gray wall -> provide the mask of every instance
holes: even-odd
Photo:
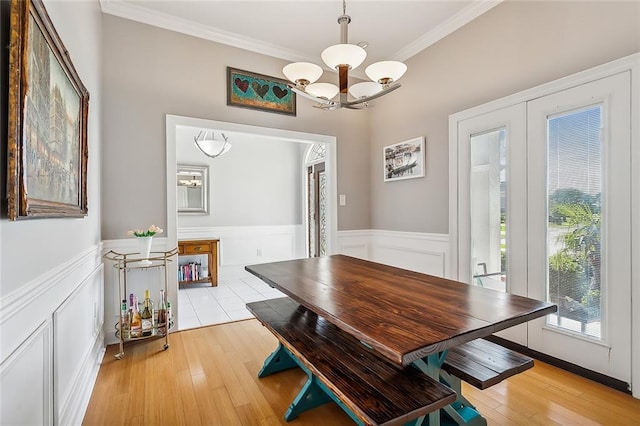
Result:
[[[100,177],[101,159],[100,144],[102,115],[101,110],[101,11],[97,2],[44,1],[48,13],[67,50],[82,81],[90,93],[88,125],[88,150],[89,154],[88,173],[88,216],[80,219],[47,219],[25,220],[12,222],[3,217],[0,221],[1,246],[0,269],[0,298],[22,287],[35,278],[60,265],[100,242],[101,201],[100,190]],[[2,1],[2,8],[6,7],[9,2]]]
[[[226,106],[226,65],[280,77],[284,61],[108,15],[103,15],[104,55],[103,59],[104,87],[103,201],[104,207],[102,230],[105,239],[125,238],[127,229],[147,226],[152,223],[161,226],[166,223],[165,114],[170,114],[337,136],[338,193],[348,195],[348,205],[338,209],[338,229],[365,229],[370,227],[370,208],[368,136],[368,114],[345,110],[326,112],[313,108],[310,102],[299,99],[297,117]]]
[[[371,154],[372,228],[389,230],[448,233],[448,115],[640,51],[640,2],[536,2],[506,1],[409,60],[407,73],[401,80],[403,87],[394,93],[395,99],[381,99],[371,111]],[[382,146],[420,136],[426,136],[426,178],[382,183]]]
[[[280,75],[283,61],[107,15],[103,15],[104,37],[104,138],[103,203],[105,209],[101,228],[105,238],[122,238],[130,228],[166,223],[164,136],[164,117],[166,113],[338,136],[338,193],[347,195],[348,205],[338,209],[339,230],[371,228],[404,231],[448,233],[448,115],[635,52],[640,50],[640,2],[531,2],[507,1],[409,60],[409,70],[402,80],[403,88],[376,102],[376,106],[367,112],[341,110],[330,112],[316,110],[305,100],[299,98],[297,118],[226,106],[225,69],[227,65],[275,76]],[[426,178],[383,183],[381,154],[383,146],[420,136],[426,136]],[[134,188],[130,181],[140,182]]]
[[[193,138],[199,130],[182,126],[177,130],[176,155],[178,164],[209,165],[209,193],[210,215],[178,214],[178,228],[191,227],[236,226],[265,226],[302,224],[302,157],[307,144],[263,138],[254,135],[238,134],[227,134],[232,147],[229,152],[217,158],[212,159],[202,154],[195,145]]]

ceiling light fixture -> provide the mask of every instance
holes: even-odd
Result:
[[[346,0],[343,0],[343,14],[337,19],[341,29],[340,43],[327,48],[321,53],[321,58],[329,68],[337,70],[339,75],[339,86],[328,83],[315,83],[322,75],[322,68],[316,64],[305,62],[291,63],[283,68],[283,74],[296,85],[290,85],[291,89],[302,96],[319,103],[315,107],[330,110],[341,108],[362,109],[369,106],[368,102],[384,95],[400,87],[397,81],[405,72],[407,67],[404,63],[396,61],[382,61],[369,65],[365,70],[365,74],[373,81],[358,83],[348,88],[348,71],[356,68],[366,59],[366,51],[360,46],[348,43],[348,25],[352,19],[346,13]],[[332,100],[339,93],[339,101]],[[350,101],[349,94],[353,97]]]
[[[225,136],[224,133],[220,133],[222,140],[216,140],[215,135],[213,130],[201,130],[194,138],[196,146],[208,157],[215,158],[226,153],[231,149],[231,145],[228,141],[228,137]]]

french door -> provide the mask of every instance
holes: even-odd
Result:
[[[502,332],[501,336],[544,353],[627,382],[631,380],[631,264],[630,77],[628,71],[531,100],[484,113],[457,122],[456,160],[457,176],[457,222],[455,239],[457,246],[457,278],[471,284],[554,302],[560,307],[557,313]]]
[[[559,308],[557,314],[528,323],[529,347],[629,383],[631,375],[631,159],[630,72],[625,72],[536,99],[528,103],[528,192],[529,217],[528,236],[529,296],[554,302]]]
[[[526,175],[520,172],[526,169],[526,104],[518,104],[462,121],[458,125],[458,232],[460,239],[458,246],[458,279],[476,285],[523,296],[527,295],[527,264],[521,261],[527,254],[526,237],[526,192],[521,190],[526,184]],[[502,337],[526,346],[526,325],[520,325],[501,332]]]

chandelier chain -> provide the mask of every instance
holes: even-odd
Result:
[[[343,0],[343,15],[346,15],[346,0]]]

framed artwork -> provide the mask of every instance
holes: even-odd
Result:
[[[255,73],[227,67],[227,105],[248,108],[291,115],[296,116],[296,94],[290,89],[286,80]]]
[[[82,83],[61,40],[54,27],[41,0],[13,0],[11,4],[11,23],[9,65],[8,173],[7,179],[8,215],[11,220],[42,217],[81,217],[87,215],[87,125],[89,93]]]
[[[424,136],[383,147],[383,156],[384,182],[423,177],[425,174],[425,139]]]

